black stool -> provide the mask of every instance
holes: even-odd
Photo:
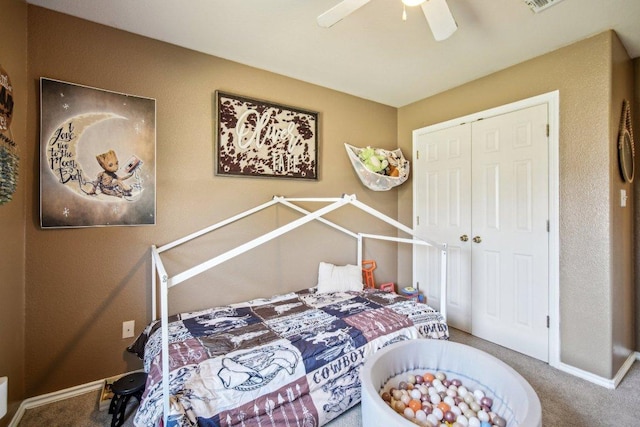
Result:
[[[127,404],[131,397],[136,397],[139,404],[146,385],[147,373],[141,372],[138,372],[126,375],[116,381],[112,385],[112,390],[114,395],[110,404],[108,413],[113,415],[111,427],[118,427],[122,426],[125,420],[125,412]]]

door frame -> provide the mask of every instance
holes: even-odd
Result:
[[[559,178],[559,90],[546,93],[504,105],[414,130],[412,134],[412,155],[415,160],[417,148],[415,142],[418,136],[424,134],[499,115],[543,104],[548,105],[549,131],[548,163],[549,183],[548,195],[549,201],[549,257],[548,261],[549,273],[549,353],[548,357],[549,365],[558,368],[560,367],[560,328],[559,275]],[[415,217],[417,210],[415,203],[417,199],[415,185],[412,189],[413,216]],[[412,270],[414,286],[416,281],[415,261]]]

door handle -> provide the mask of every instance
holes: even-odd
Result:
[[[469,239],[469,237],[465,234],[461,236],[460,235],[460,240],[464,242],[468,241]]]
[[[476,243],[481,243],[482,240],[480,236],[475,236],[474,238],[473,236],[473,241]]]

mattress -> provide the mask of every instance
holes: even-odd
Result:
[[[368,357],[380,349],[399,341],[428,338],[448,340],[448,328],[442,316],[429,306],[399,295],[372,289],[361,291],[318,293],[312,288],[284,295],[172,316],[169,320],[170,411],[167,426],[264,426],[309,427],[322,426],[361,401],[360,371]],[[144,369],[149,374],[145,391],[134,420],[136,427],[161,426],[163,418],[161,340],[159,322],[150,323],[129,349],[144,359]]]

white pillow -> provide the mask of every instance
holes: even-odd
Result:
[[[322,293],[344,291],[362,291],[364,286],[362,282],[362,269],[355,265],[338,266],[328,263],[320,262],[318,272],[318,293]]]

